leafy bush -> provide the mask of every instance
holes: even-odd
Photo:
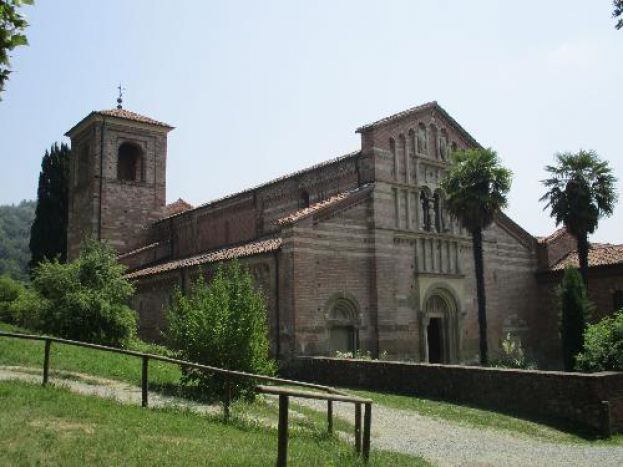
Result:
[[[507,333],[506,337],[501,341],[500,346],[501,352],[498,358],[492,362],[492,366],[505,368],[528,369],[535,369],[536,365],[527,360],[520,341],[513,339],[510,333]]]
[[[575,364],[575,359],[578,353],[582,350],[583,344],[583,334],[586,326],[586,322],[589,320],[593,307],[587,296],[586,289],[582,278],[577,269],[570,267],[566,267],[564,274],[559,290],[559,297],[561,304],[562,317],[561,322],[561,332],[564,367],[566,371],[573,371]]]
[[[592,325],[588,325],[584,333],[584,347],[581,353],[576,357],[576,370],[592,372],[599,371],[623,371],[623,308],[613,316],[604,318],[599,322]]]
[[[70,264],[60,264],[57,260],[41,262],[34,271],[33,286],[39,298],[40,320],[40,328],[44,332],[71,339],[107,345],[126,347],[136,335],[137,314],[126,305],[133,292],[133,287],[124,276],[124,267],[116,262],[116,254],[110,247],[93,240],[87,240],[78,259]]]
[[[178,290],[175,295],[173,303],[167,314],[168,328],[166,334],[170,346],[179,352],[179,356],[183,359],[212,366],[266,375],[274,374],[276,367],[275,363],[269,356],[269,345],[267,331],[267,314],[263,296],[254,288],[251,276],[237,261],[233,261],[226,268],[221,265],[208,286],[201,276],[193,283],[189,295],[184,295]],[[183,383],[197,383],[202,395],[210,397],[224,396],[226,378],[220,375],[191,370],[186,370],[183,376]],[[254,382],[242,377],[234,380],[229,379],[232,399],[244,396],[252,399]]]
[[[35,329],[39,327],[40,323],[39,317],[41,301],[35,291],[22,282],[13,279],[7,275],[2,275],[0,278],[0,321],[25,327]]]

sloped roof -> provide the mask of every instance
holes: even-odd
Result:
[[[547,244],[552,242],[558,239],[563,236],[567,233],[567,231],[565,227],[561,227],[548,236],[537,236],[536,238],[539,244]]]
[[[163,217],[169,217],[173,215],[178,214],[185,211],[193,208],[192,205],[181,198],[176,199],[178,200],[166,205],[164,209],[164,213]]]
[[[337,194],[306,207],[291,213],[275,221],[276,224],[281,225],[286,225],[294,223],[311,215],[336,206],[348,199],[352,199],[355,195],[372,191],[372,184],[367,184],[362,186],[343,192]]]
[[[588,259],[589,267],[593,267],[618,264],[623,264],[623,245],[603,244],[592,244],[588,254]],[[560,260],[559,262],[552,266],[551,270],[563,270],[566,266],[579,267],[579,259],[577,250],[574,250]]]
[[[121,109],[113,108],[115,109],[110,109],[94,111],[91,112],[64,134],[68,136],[85,121],[95,115],[118,118],[151,125],[157,126],[168,129],[174,129],[171,125],[137,113],[125,109]]]
[[[117,256],[117,260],[120,260],[133,255],[152,249],[160,245],[160,242],[155,242],[150,244],[146,245],[140,247],[126,252]]]
[[[125,275],[130,279],[135,279],[175,270],[182,268],[195,266],[245,257],[266,253],[278,250],[281,246],[282,242],[282,238],[273,238],[264,240],[251,242],[233,247],[225,248],[204,253],[187,258],[171,261],[137,270]]]
[[[376,121],[357,128],[356,132],[361,133],[371,128],[381,126],[390,122],[424,111],[433,109],[437,111],[451,124],[472,144],[479,147],[481,146],[452,116],[435,101],[431,101],[408,109],[394,114]]]
[[[254,191],[271,185],[306,173],[321,168],[353,158],[359,155],[361,151],[356,151],[325,161],[291,173],[279,177],[247,189],[207,202],[192,208],[190,210],[196,210],[214,205],[219,203]],[[157,222],[165,220],[171,217],[174,217],[182,213],[176,214],[161,218]]]

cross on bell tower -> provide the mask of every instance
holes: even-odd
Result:
[[[123,97],[123,91],[127,90],[125,89],[127,88],[122,87],[121,82],[117,88],[118,89],[117,108],[118,110],[122,109]]]

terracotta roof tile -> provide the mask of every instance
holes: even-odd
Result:
[[[124,109],[119,109],[115,108],[105,110],[95,111],[95,114],[114,117],[144,123],[160,126],[168,128],[173,128],[173,127],[163,122],[158,121],[149,117]]]
[[[159,242],[155,242],[135,249],[122,254],[118,256],[117,257],[118,260],[121,259],[140,253],[156,247],[160,244]]]
[[[592,244],[588,256],[589,267],[601,266],[619,264],[623,264],[623,245],[601,244]],[[579,262],[577,250],[574,250],[553,266],[552,265],[552,270],[561,270],[568,266],[579,267]]]
[[[335,205],[349,198],[358,193],[371,190],[371,185],[367,184],[348,191],[339,193],[321,201],[313,204],[308,207],[299,210],[289,214],[275,221],[276,224],[285,225],[294,223],[301,219]]]
[[[166,205],[164,209],[164,213],[163,217],[169,217],[173,215],[178,214],[185,211],[194,208],[191,204],[180,198],[176,199],[178,200]]]
[[[478,147],[482,146],[476,141],[474,137],[467,132],[452,116],[435,101],[431,101],[397,113],[357,128],[356,132],[360,133],[376,126],[379,126],[424,110],[435,109],[441,113],[445,119],[457,129],[466,139],[470,143]]]
[[[281,247],[282,242],[282,238],[272,238],[265,240],[257,241],[233,247],[213,251],[187,258],[172,261],[134,271],[125,276],[130,279],[135,279],[178,269],[188,267],[245,257],[275,251]]]

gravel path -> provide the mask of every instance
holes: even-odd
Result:
[[[623,466],[623,447],[589,446],[569,443],[559,444],[539,441],[524,435],[490,429],[466,427],[448,421],[420,415],[412,411],[405,411],[374,404],[372,412],[372,446],[375,448],[400,452],[420,456],[440,466],[615,466]],[[334,415],[354,423],[354,408],[352,404],[334,403]],[[326,402],[298,399],[297,403],[321,410],[326,410]]]
[[[539,441],[527,436],[504,431],[463,426],[448,421],[420,415],[412,411],[405,411],[374,404],[372,416],[372,448],[394,451],[420,456],[440,466],[615,466],[623,466],[623,447],[593,446],[567,443],[561,444]],[[121,402],[133,404],[141,404],[141,388],[126,383],[72,372],[53,372],[50,378],[51,383],[65,387],[77,393],[115,399]],[[219,405],[206,405],[183,399],[150,392],[149,403],[151,407],[175,406],[206,414],[221,413],[222,409]],[[0,380],[14,379],[41,384],[41,370],[18,367],[0,366]],[[354,409],[352,404],[334,403],[334,415],[354,424]],[[295,399],[296,403],[326,412],[326,403],[322,401]],[[349,434],[337,433],[350,438]]]

